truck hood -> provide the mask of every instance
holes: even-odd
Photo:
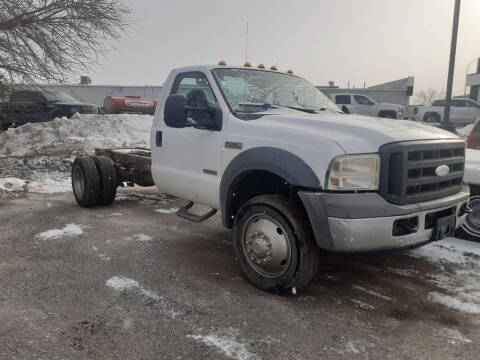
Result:
[[[286,114],[267,114],[256,120],[251,120],[270,127],[284,128],[289,131],[305,135],[305,141],[313,136],[334,141],[348,154],[377,152],[382,145],[393,142],[435,139],[458,139],[457,135],[444,130],[412,121],[377,118],[358,115],[335,114],[331,113],[311,114],[297,112]]]

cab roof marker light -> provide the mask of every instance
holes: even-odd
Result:
[[[227,64],[226,63],[224,60],[220,60],[218,64],[219,65],[223,66]]]
[[[292,70],[288,70],[287,73],[289,74],[293,74],[293,71]]]
[[[244,65],[244,67],[252,67],[251,63],[249,62],[245,62]]]
[[[264,64],[260,64],[259,63],[258,68],[265,69],[265,65]]]
[[[276,71],[279,69],[277,67],[273,65],[273,66],[270,67],[270,70]]]

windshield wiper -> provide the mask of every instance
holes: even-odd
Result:
[[[313,114],[318,113],[318,111],[317,109],[307,108],[298,107],[290,106],[281,106],[283,107],[300,111]]]

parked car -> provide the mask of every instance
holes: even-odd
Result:
[[[480,104],[474,100],[468,99],[451,99],[450,120],[453,125],[459,127],[474,123],[477,118],[480,117]],[[418,121],[431,124],[437,124],[443,122],[444,114],[445,100],[437,100],[432,103],[432,106],[417,106],[409,107],[406,116],[407,119]]]
[[[98,113],[99,110],[97,105],[80,102],[64,92],[44,89],[46,90],[21,90],[13,91],[8,101],[0,104],[0,124],[2,130],[6,130],[11,127],[17,127],[27,123],[35,123],[48,121],[56,117],[70,117],[77,112],[83,114]]]
[[[307,81],[290,73],[247,67],[227,66],[222,62],[217,65],[180,68],[172,71],[163,88],[156,111],[151,134],[151,149],[96,149],[96,155],[76,158],[72,168],[72,186],[77,203],[85,208],[114,202],[117,185],[157,186],[160,191],[189,201],[176,215],[195,222],[204,221],[220,210],[223,225],[233,230],[233,243],[240,266],[248,279],[260,289],[276,291],[292,291],[306,285],[314,276],[320,261],[319,249],[332,252],[360,252],[414,247],[452,235],[465,219],[469,196],[468,187],[463,184],[465,144],[453,133],[412,122],[373,118],[359,115],[346,115],[322,93]],[[194,203],[212,208],[202,214],[190,212]]]
[[[463,131],[465,131],[465,129],[469,132],[464,135],[465,137],[466,144],[468,149],[480,149],[480,117],[476,119],[475,123],[466,127]],[[471,126],[470,132],[468,130]],[[462,132],[462,130],[459,131]]]
[[[467,149],[466,152],[465,173],[464,180],[470,187],[471,198],[470,199],[469,206],[472,211],[467,217],[465,221],[457,231],[457,236],[463,238],[480,242],[480,150],[471,149]]]
[[[402,119],[404,110],[402,106],[397,104],[379,103],[376,102],[368,96],[360,94],[348,94],[342,93],[340,94],[333,94],[329,95],[330,99],[341,108],[346,107],[349,111],[351,113],[377,117],[397,119]]]

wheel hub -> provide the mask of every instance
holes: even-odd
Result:
[[[84,178],[82,170],[78,167],[77,166],[74,170],[73,175],[73,185],[75,193],[76,193],[79,198],[83,198],[84,194]]]
[[[263,276],[271,278],[278,277],[286,271],[290,262],[291,253],[290,244],[285,230],[282,225],[272,218],[264,214],[257,214],[248,219],[245,225],[242,237],[242,243],[244,252],[248,262],[255,271]]]

